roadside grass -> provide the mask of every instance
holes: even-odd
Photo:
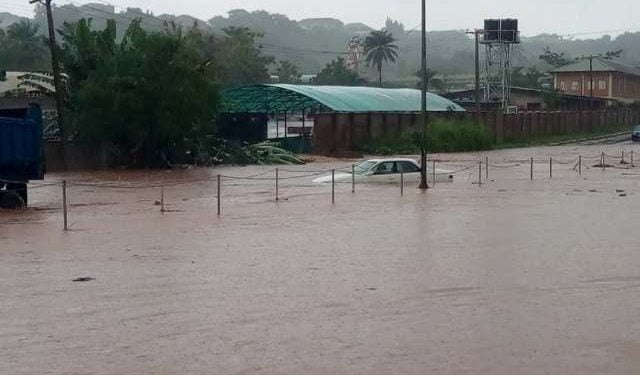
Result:
[[[427,149],[431,152],[452,152],[475,151],[487,150],[492,148],[493,144],[491,135],[486,128],[472,121],[464,120],[450,120],[438,119],[432,123],[427,133],[426,144]],[[412,133],[398,136],[384,136],[378,139],[367,142],[363,144],[359,147],[359,151],[371,154],[383,155],[402,154],[410,154],[420,152],[422,143],[422,133]]]
[[[494,149],[504,149],[528,147],[534,146],[549,145],[566,142],[585,140],[602,136],[631,131],[631,127],[624,125],[611,125],[589,132],[570,133],[568,134],[544,136],[537,136],[530,139],[523,139],[511,141],[506,141],[495,145]]]
[[[437,119],[430,127],[427,137],[427,148],[430,152],[445,153],[517,148],[546,145],[551,145],[559,143],[583,140],[630,131],[629,126],[619,125],[611,125],[589,132],[585,132],[546,136],[537,136],[527,139],[509,140],[496,144],[492,136],[486,128],[472,121],[449,120]],[[420,152],[422,141],[421,132],[399,135],[389,135],[361,144],[358,150],[367,154],[380,155],[415,154]]]

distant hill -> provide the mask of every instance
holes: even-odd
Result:
[[[27,18],[14,15],[10,13],[2,12],[0,12],[0,28],[5,29],[10,25],[14,23],[16,23],[22,20],[27,20]]]
[[[62,22],[73,22],[83,17],[91,17],[96,28],[103,28],[107,19],[116,19],[119,35],[123,34],[126,28],[133,19],[140,18],[147,29],[162,30],[164,21],[173,22],[184,27],[197,27],[216,33],[229,26],[242,26],[263,33],[261,41],[265,53],[275,56],[276,60],[290,60],[299,66],[304,74],[316,74],[329,61],[344,54],[348,43],[354,35],[364,35],[374,29],[362,23],[344,24],[341,20],[330,18],[312,18],[295,21],[284,15],[260,11],[232,10],[225,15],[203,20],[187,15],[155,15],[136,8],[130,8],[118,13],[112,6],[96,3],[81,6],[67,5],[56,7],[54,11],[59,27]],[[624,49],[621,60],[632,65],[640,66],[640,33],[626,33],[614,39],[608,36],[595,39],[575,40],[551,34],[543,34],[533,37],[522,37],[522,43],[514,49],[514,66],[537,67],[544,70],[550,68],[537,58],[543,53],[545,46],[573,57],[589,53],[604,53],[611,50]],[[428,33],[429,67],[441,74],[453,75],[471,73],[474,68],[474,42],[461,30],[455,31],[434,31]],[[390,80],[409,81],[415,79],[414,74],[418,70],[420,53],[420,32],[405,29],[402,23],[389,19],[385,26],[398,39],[396,43],[399,47],[398,63],[385,68],[385,77]],[[6,13],[0,13],[0,27],[4,28],[22,18]],[[39,24],[41,33],[46,30],[46,19],[42,13],[36,13],[34,21]]]

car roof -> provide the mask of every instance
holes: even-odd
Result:
[[[383,162],[387,162],[406,161],[416,163],[416,160],[408,158],[381,158],[379,159],[370,159],[366,161],[369,161],[378,163]]]

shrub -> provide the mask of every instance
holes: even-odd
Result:
[[[491,149],[493,145],[492,138],[486,127],[469,120],[454,120],[436,119],[431,124],[430,129],[427,133],[426,145],[429,152],[452,152],[475,151]],[[382,155],[401,154],[410,154],[420,152],[422,141],[422,133],[411,133],[384,137],[366,142],[359,148],[364,152]]]

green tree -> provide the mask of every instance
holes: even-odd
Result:
[[[527,69],[525,73],[523,67],[516,67],[512,69],[512,86],[519,87],[537,89],[540,85],[540,79],[545,75],[534,67]]]
[[[434,78],[437,74],[437,72],[428,68],[427,69],[427,79],[429,83],[427,89],[432,88],[437,84],[440,86],[444,85],[443,84],[441,80],[437,80],[440,81],[439,83],[435,82],[434,83]],[[414,74],[417,79],[418,77],[418,81],[416,85],[416,88],[421,90],[422,89],[424,84],[423,82],[423,78],[422,69],[420,69]]]
[[[71,115],[75,137],[86,142],[109,145],[123,164],[139,166],[159,166],[179,162],[189,161],[189,154],[198,147],[204,137],[214,132],[214,121],[219,101],[218,89],[214,84],[212,67],[206,64],[202,51],[194,48],[189,35],[184,35],[180,29],[153,33],[148,33],[141,28],[140,21],[134,21],[129,27],[121,42],[117,43],[111,25],[102,31],[95,32],[87,29],[89,23],[70,25],[63,36],[64,63],[76,68],[73,72],[75,78],[71,87]]]
[[[386,30],[381,30],[379,31],[373,31],[365,38],[364,45],[364,51],[366,55],[366,60],[369,65],[373,65],[377,70],[379,75],[379,84],[382,88],[382,72],[383,64],[387,62],[395,63],[398,56],[398,45],[393,44],[396,40],[391,33]]]
[[[243,27],[229,27],[222,30],[224,34],[221,38],[216,39],[216,46],[213,47],[217,70],[217,80],[224,86],[234,86],[246,84],[263,83],[267,82],[269,78],[268,68],[274,61],[273,56],[267,56],[262,53],[262,48],[258,45],[257,40],[262,37],[262,34],[254,32],[247,28]]]
[[[289,61],[285,60],[281,60],[276,70],[276,72],[279,77],[279,83],[291,84],[300,83],[302,74],[300,72],[299,67]]]
[[[558,53],[551,50],[550,47],[546,47],[543,54],[539,56],[539,59],[544,61],[551,66],[555,68],[563,66],[568,64],[576,60],[568,59],[565,53]]]
[[[358,74],[347,67],[345,59],[340,57],[327,64],[325,68],[317,75],[315,83],[321,85],[331,85],[354,86],[360,85],[364,83],[364,81]]]
[[[39,33],[39,29],[37,25],[30,21],[23,20],[13,24],[0,34],[0,70],[30,71],[37,70],[49,70],[48,55],[46,41]]]

